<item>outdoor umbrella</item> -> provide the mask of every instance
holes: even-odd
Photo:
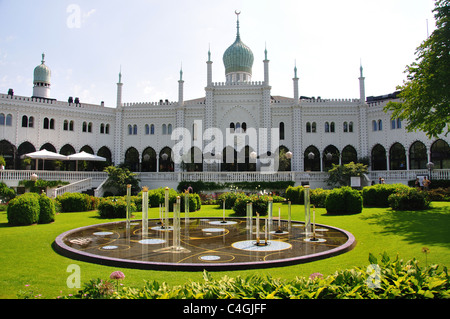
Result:
[[[82,152],[70,155],[67,156],[67,159],[70,160],[75,160],[76,162],[76,170],[78,170],[78,162],[79,160],[84,161],[106,161],[106,158],[92,154],[82,151]]]
[[[43,168],[44,170],[44,166],[45,160],[68,160],[67,156],[49,151],[45,149],[42,150],[26,154],[25,154],[21,157],[26,157],[37,160],[36,161],[36,169],[38,169],[38,160],[41,159],[43,160]]]

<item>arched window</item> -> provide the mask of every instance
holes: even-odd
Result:
[[[242,132],[245,133],[246,133],[247,126],[246,122],[243,122],[241,128],[242,128]]]
[[[285,127],[284,122],[280,122],[279,126],[279,130],[280,140],[284,140],[285,138]]]
[[[49,120],[46,116],[46,118],[44,118],[43,127],[43,129],[49,129]]]
[[[335,124],[336,123],[332,122],[330,124],[330,132],[333,133],[335,132]]]
[[[32,116],[30,116],[28,120],[28,127],[33,128],[34,126],[34,117]]]
[[[401,129],[402,125],[402,123],[401,119],[397,119],[397,129]]]
[[[22,120],[22,127],[28,127],[28,117],[25,115],[23,115]]]
[[[398,143],[394,143],[391,147],[389,151],[390,169],[393,170],[406,170],[406,156],[405,149],[402,144]]]
[[[12,115],[10,114],[9,113],[6,117],[6,126],[12,126]]]
[[[237,122],[235,128],[236,133],[241,133],[240,124],[241,123]]]
[[[372,129],[373,131],[377,131],[378,125],[377,127],[377,123],[374,119],[372,122]]]
[[[150,134],[153,135],[154,135],[155,130],[154,125],[155,124],[151,124],[150,129]]]
[[[371,155],[372,170],[385,170],[387,169],[386,158],[386,151],[385,149],[382,145],[378,144],[372,148]]]
[[[317,129],[317,127],[316,122],[312,122],[311,131],[312,133],[316,133]]]
[[[145,135],[149,135],[150,133],[150,128],[148,124],[145,124]]]
[[[63,129],[64,131],[68,131],[68,127],[69,125],[68,120],[64,120],[63,125]]]
[[[343,131],[344,133],[348,132],[348,124],[349,123],[345,122],[343,124]]]
[[[382,131],[382,120],[378,120],[378,130],[381,131]]]
[[[133,135],[137,135],[137,125],[135,125],[137,124],[133,125]]]
[[[353,131],[353,122],[349,122],[348,130],[351,134]]]
[[[82,125],[82,132],[87,132],[87,122],[83,122]]]
[[[306,131],[307,133],[311,133],[311,124],[312,123],[308,122],[306,124]]]
[[[330,127],[329,122],[325,122],[325,133],[329,133],[330,131]]]
[[[409,150],[410,169],[426,169],[427,159],[427,150],[425,144],[419,141],[415,141],[411,146]]]
[[[5,125],[5,115],[2,113],[0,113],[0,125]]]
[[[128,126],[128,135],[132,135],[133,131],[132,133],[132,127],[130,123]]]
[[[109,124],[106,124],[105,129],[105,134],[109,134],[109,130],[110,126]]]
[[[94,123],[90,122],[88,124],[88,132],[91,133],[92,131],[93,124]]]
[[[100,134],[104,134],[105,132],[105,128],[104,123],[101,123],[100,128]]]
[[[166,124],[163,124],[162,127],[162,134],[165,135],[167,134],[167,128]]]
[[[168,124],[167,131],[168,135],[171,135],[172,133],[172,124]]]
[[[72,131],[74,130],[74,122],[72,119],[69,123],[69,130]],[[30,119],[31,121],[31,116]]]
[[[232,121],[230,124],[230,132],[233,133],[235,132],[235,125]]]

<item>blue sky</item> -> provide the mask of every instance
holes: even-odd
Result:
[[[114,107],[116,102],[116,86],[120,67],[122,71],[123,102],[148,102],[162,99],[177,100],[179,72],[182,64],[184,84],[185,100],[203,97],[206,83],[206,63],[209,46],[213,63],[213,82],[225,81],[222,54],[234,42],[236,33],[236,10],[240,10],[241,40],[252,49],[254,56],[253,81],[263,81],[264,49],[267,45],[272,95],[293,96],[292,79],[296,62],[298,70],[300,95],[327,98],[359,98],[358,83],[360,60],[363,64],[367,96],[391,93],[405,80],[404,67],[413,62],[415,49],[427,37],[427,20],[430,35],[435,26],[433,14],[434,0],[323,0],[319,1],[291,0],[206,0],[132,0],[128,1],[106,0],[85,1],[81,0],[0,0],[0,93],[5,93],[12,87],[16,95],[32,96],[33,69],[40,63],[42,52],[46,54],[46,63],[52,71],[52,85],[51,96],[59,100],[67,100],[69,96],[79,97],[81,102],[98,104],[103,100],[108,107]]]

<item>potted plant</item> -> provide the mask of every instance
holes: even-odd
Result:
[[[23,167],[27,170],[30,170],[31,168],[31,160],[30,158],[26,158],[24,159],[23,159],[22,163]]]
[[[55,160],[57,161],[54,161],[55,169],[56,170],[58,171],[62,169],[61,168],[63,164],[63,162],[59,160]]]

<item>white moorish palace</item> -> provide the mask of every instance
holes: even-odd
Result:
[[[64,161],[61,168],[52,161],[42,161],[26,166],[22,155],[43,149],[67,155],[83,151],[105,157],[110,164],[126,164],[132,171],[139,172],[142,186],[157,187],[165,186],[176,187],[179,181],[194,181],[198,180],[220,182],[293,180],[299,185],[308,183],[313,187],[325,187],[326,172],[332,163],[341,164],[363,160],[369,163],[368,182],[384,178],[386,183],[406,182],[420,175],[432,174],[432,179],[450,179],[450,138],[445,136],[429,140],[424,132],[406,132],[405,123],[391,119],[391,114],[384,112],[383,107],[390,101],[396,101],[397,92],[381,96],[366,96],[362,66],[359,79],[359,97],[348,99],[326,99],[302,96],[298,84],[299,78],[295,67],[292,80],[293,89],[290,97],[273,95],[269,75],[269,61],[267,49],[261,66],[264,70],[264,79],[252,79],[254,55],[241,39],[238,15],[236,39],[223,53],[225,72],[223,82],[213,82],[213,63],[209,50],[206,65],[205,96],[192,100],[184,100],[182,70],[178,83],[178,101],[161,100],[154,102],[122,102],[123,85],[120,72],[117,87],[117,102],[115,107],[87,104],[75,97],[69,97],[66,102],[53,99],[51,93],[51,72],[42,54],[42,63],[35,68],[32,96],[17,96],[11,88],[8,93],[0,93],[0,153],[6,160],[6,168],[0,172],[0,179],[11,185],[35,173],[41,178],[51,180],[58,179],[76,182],[69,191],[78,190],[91,186],[97,189],[96,195],[102,194],[101,184],[107,176],[102,170],[104,163],[94,161],[80,166],[76,172],[74,162]],[[266,167],[275,168],[271,173]]]

